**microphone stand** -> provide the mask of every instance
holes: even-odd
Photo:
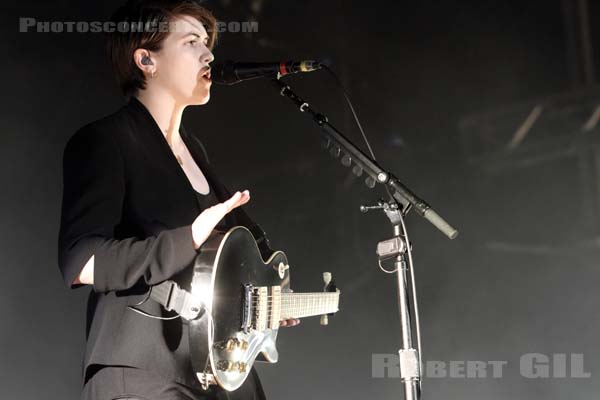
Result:
[[[341,163],[347,167],[352,167],[352,172],[358,177],[366,174],[365,183],[369,188],[375,187],[377,183],[386,185],[393,198],[389,203],[382,201],[376,206],[371,207],[361,206],[361,211],[366,212],[371,209],[383,209],[392,224],[394,234],[393,238],[379,243],[377,247],[378,261],[381,269],[381,262],[395,257],[395,264],[398,281],[398,298],[401,327],[401,339],[402,347],[399,351],[400,372],[404,387],[404,400],[418,400],[421,396],[421,364],[420,333],[414,275],[410,244],[403,218],[412,208],[452,240],[458,235],[458,231],[450,225],[425,202],[412,192],[391,173],[381,168],[373,159],[366,155],[329,122],[326,116],[315,111],[286,84],[278,77],[273,81],[280,94],[289,99],[304,113],[310,116],[323,132],[323,146],[336,158],[341,157]],[[407,288],[407,271],[411,276],[413,299],[412,305],[416,316],[415,324],[419,348],[414,349],[412,343],[412,325],[410,309],[410,301]]]

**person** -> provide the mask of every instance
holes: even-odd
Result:
[[[75,288],[92,285],[88,298],[82,398],[86,400],[139,399],[264,399],[265,395],[254,367],[240,389],[229,393],[215,385],[204,391],[194,372],[190,357],[186,322],[147,297],[148,288],[170,279],[189,283],[191,266],[202,244],[214,230],[243,225],[253,232],[264,256],[271,252],[265,234],[240,207],[250,201],[250,192],[246,190],[229,193],[210,164],[204,146],[196,136],[187,132],[181,123],[183,111],[189,106],[207,104],[211,95],[210,63],[214,60],[212,51],[216,38],[216,20],[209,11],[192,1],[180,0],[128,1],[112,16],[113,21],[149,21],[169,24],[169,29],[114,31],[107,36],[107,53],[127,103],[114,113],[85,125],[74,133],[65,146],[63,157],[63,193],[59,239],[59,266],[66,286]],[[170,319],[151,318],[129,308],[133,305],[146,314]],[[281,321],[281,326],[295,326],[300,320]],[[200,134],[209,135],[215,128],[203,127]]]

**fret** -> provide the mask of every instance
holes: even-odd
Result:
[[[319,292],[317,293],[281,293],[281,314],[283,318],[298,318],[328,314],[338,311],[339,297],[339,292]]]

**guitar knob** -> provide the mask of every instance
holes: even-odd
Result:
[[[217,369],[221,370],[222,371],[231,371],[234,365],[234,363],[230,361],[226,360],[221,360],[217,362]]]
[[[236,349],[247,350],[249,346],[249,342],[245,340],[240,340],[236,338],[227,339],[229,340],[214,343],[214,348],[220,350],[224,350],[228,352],[232,352]]]
[[[246,372],[247,364],[243,362],[238,362],[238,370],[240,373],[244,373]]]
[[[226,360],[220,360],[217,364],[217,369],[218,369],[225,372],[236,372],[245,373],[247,369],[247,364],[244,362],[235,361],[235,362],[230,361]]]
[[[237,339],[231,338],[227,340],[226,345],[225,347],[226,351],[230,352],[234,350],[236,348],[237,344]]]

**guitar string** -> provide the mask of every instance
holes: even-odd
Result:
[[[293,302],[297,300],[291,299],[285,299],[281,297],[275,296],[265,296],[263,297],[257,298],[255,297],[251,298],[251,301],[261,301],[262,299],[266,299],[266,301],[272,301],[275,299],[280,298],[282,304],[284,301],[289,302]],[[311,298],[313,299],[322,302],[324,302],[338,299],[340,297],[338,296],[328,296],[325,298]],[[310,298],[309,298],[298,299],[301,301],[305,301],[308,299],[312,299]]]
[[[291,310],[293,314],[302,314],[294,318],[297,318],[303,316],[314,316],[318,315],[327,314],[338,311],[336,306],[336,310],[315,310],[315,308],[322,307],[328,307],[335,306],[335,304],[322,304],[318,305],[301,305],[291,306],[292,310]],[[267,303],[265,313],[271,315],[275,307],[274,307],[272,303]],[[303,315],[304,313],[308,313],[307,315]],[[282,308],[280,305],[280,309]]]
[[[292,311],[289,315],[285,317],[281,317],[281,312],[279,315],[280,320],[284,320],[292,318],[302,318],[314,316],[324,315],[334,313],[338,311],[338,309],[333,310],[324,310],[320,311],[314,310],[315,311],[307,310],[290,310]],[[271,316],[273,316],[272,310],[266,310],[265,314],[267,314],[265,319],[271,319]]]
[[[294,298],[285,298],[282,296],[271,295],[260,298],[253,296],[250,301],[252,305],[255,305],[266,300],[266,305],[270,306],[275,303],[274,299],[278,298],[280,299],[279,304],[282,305],[286,304],[289,305],[309,308],[313,308],[319,306],[327,306],[339,298],[338,293],[331,293],[331,295],[324,296],[321,294],[312,298],[318,300],[317,304],[312,303],[306,304],[294,304],[295,301]],[[308,298],[305,296],[301,296],[304,297],[301,301],[304,301]]]
[[[305,307],[313,307],[324,306],[333,305],[330,303],[335,303],[334,301],[322,302],[317,303],[301,304],[294,304],[294,302],[281,302],[277,303],[277,302],[273,300],[269,300],[265,302],[263,302],[260,300],[251,300],[250,304],[252,305],[265,304],[268,306],[275,304],[290,306]]]
[[[271,297],[292,298],[303,298],[314,297],[312,298],[329,297],[334,296],[338,294],[338,292],[328,292],[330,293],[325,293],[305,295],[295,294],[295,296],[291,297],[289,297],[283,294],[279,295],[265,295],[262,297]],[[252,295],[252,297],[261,296],[259,295]]]
[[[276,301],[276,300],[275,296],[274,298],[268,298],[264,300],[262,299],[251,299],[251,302],[258,303],[256,302],[266,301],[267,303],[271,303]],[[339,299],[331,295],[331,298],[325,299],[320,299],[316,302],[319,303],[323,303],[330,302]],[[289,301],[291,300],[280,301],[283,299],[279,299],[281,304],[286,303],[294,303],[294,302],[298,303],[300,302],[293,300]]]

